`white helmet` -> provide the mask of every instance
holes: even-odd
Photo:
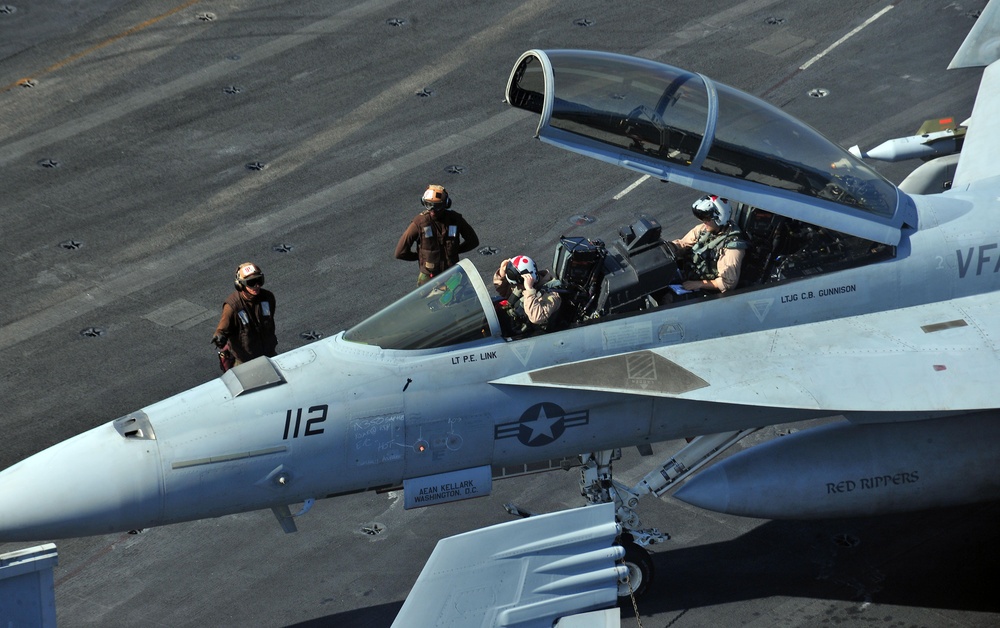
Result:
[[[506,272],[506,279],[512,285],[516,286],[522,283],[521,275],[530,274],[533,279],[537,280],[537,268],[535,263],[530,257],[524,256],[516,256],[510,260]]]
[[[692,210],[695,216],[700,220],[704,221],[711,220],[715,222],[716,226],[721,227],[728,223],[732,215],[732,211],[727,199],[714,195],[706,195],[695,201],[692,206]]]

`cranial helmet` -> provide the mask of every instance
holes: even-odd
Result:
[[[422,196],[422,204],[427,209],[447,209],[451,207],[451,200],[446,189],[442,186],[433,184],[428,186]]]
[[[715,195],[706,195],[695,201],[692,207],[693,214],[701,221],[711,220],[715,222],[716,226],[720,227],[728,223],[732,215],[732,211],[727,199],[719,197]]]
[[[522,275],[530,274],[533,278],[537,280],[537,268],[535,262],[530,258],[526,256],[516,256],[510,260],[506,272],[506,279],[512,285],[516,286],[522,284]]]
[[[245,290],[248,285],[259,287],[264,284],[264,276],[260,268],[254,263],[247,262],[239,265],[237,269],[234,283],[237,290]]]

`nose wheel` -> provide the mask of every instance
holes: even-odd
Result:
[[[635,598],[639,598],[646,592],[654,577],[654,567],[650,553],[632,540],[630,535],[622,535],[621,544],[625,550],[625,554],[622,560],[627,569],[627,576],[618,583],[618,606],[632,606]]]

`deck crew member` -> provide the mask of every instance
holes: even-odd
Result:
[[[480,244],[475,230],[465,221],[461,214],[450,209],[452,201],[444,187],[432,184],[424,191],[421,201],[425,209],[413,219],[399,240],[395,252],[395,257],[402,260],[419,262],[418,286],[422,285],[434,276],[446,270],[457,263],[460,254],[473,250]],[[412,250],[416,244],[416,251]]]
[[[275,357],[277,343],[274,318],[276,303],[274,294],[263,288],[264,276],[259,266],[249,261],[238,266],[234,282],[235,290],[224,301],[222,314],[211,342],[220,350],[220,365],[223,371],[234,366],[261,356]]]

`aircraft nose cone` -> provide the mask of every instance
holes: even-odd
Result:
[[[155,440],[126,438],[109,423],[53,446],[3,471],[0,475],[0,542],[38,541],[109,533],[148,526],[162,514],[159,454]]]

